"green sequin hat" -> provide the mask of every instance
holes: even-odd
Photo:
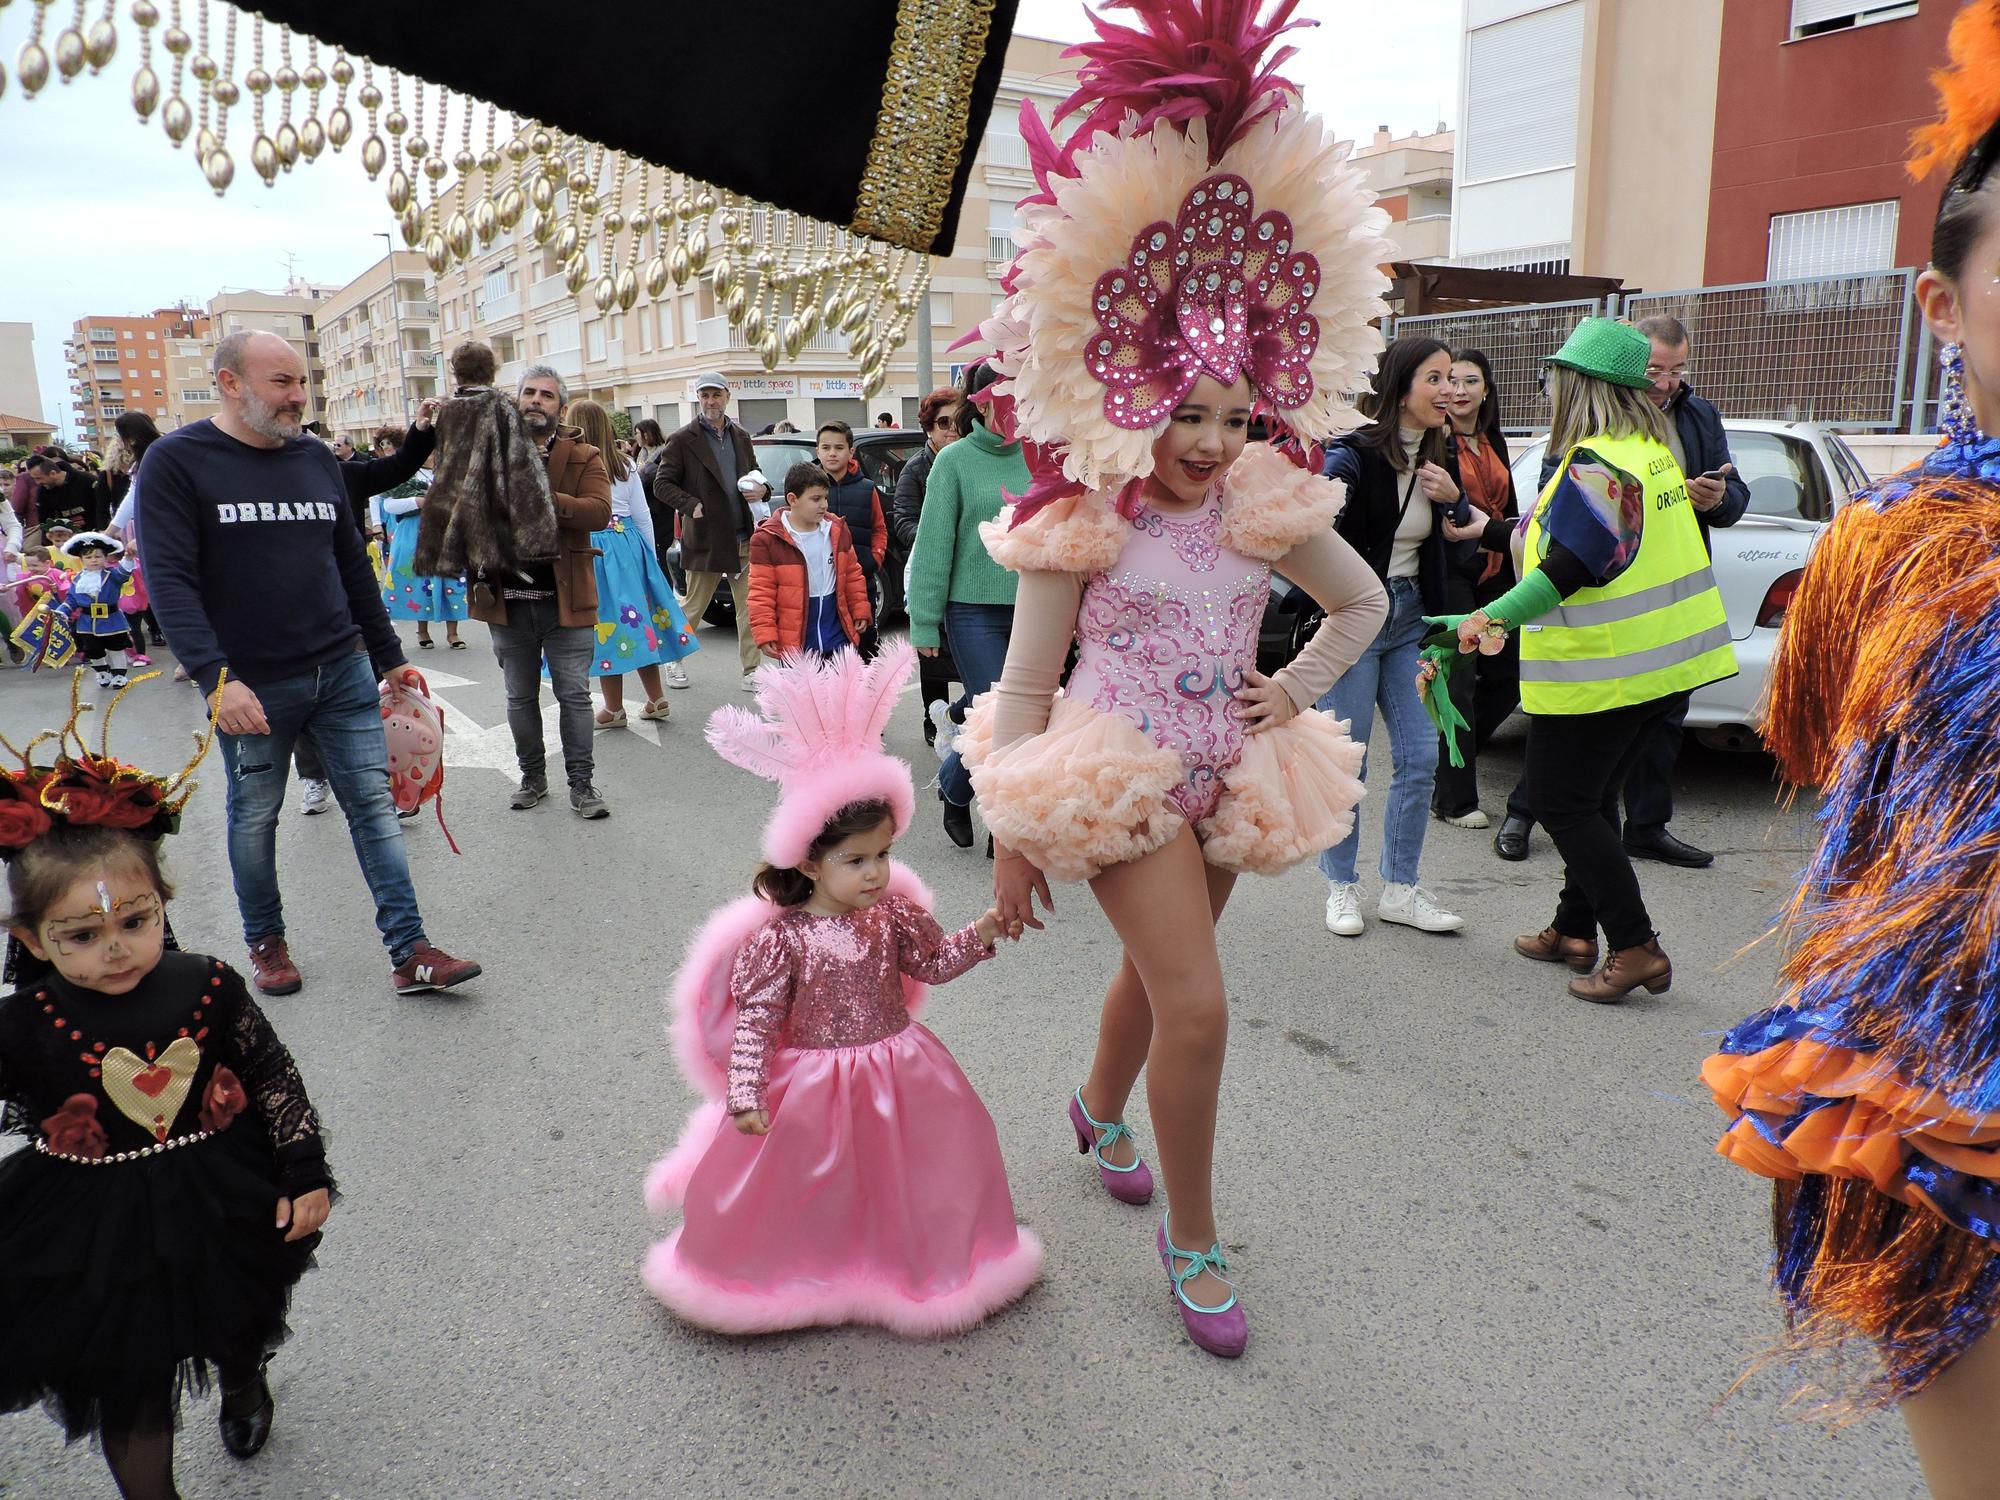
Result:
[[[1650,388],[1652,382],[1645,372],[1651,357],[1651,340],[1634,326],[1607,318],[1593,317],[1582,319],[1558,352],[1547,361],[1617,385],[1633,388]]]

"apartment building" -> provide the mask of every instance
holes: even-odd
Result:
[[[1391,220],[1386,236],[1396,248],[1392,260],[1437,263],[1450,255],[1453,190],[1454,133],[1441,123],[1435,131],[1393,138],[1386,126],[1378,127],[1371,140],[1357,144],[1352,158]]]
[[[43,421],[44,409],[33,353],[34,332],[32,322],[0,321],[0,411],[37,423]]]
[[[71,382],[77,439],[82,445],[101,450],[113,440],[113,420],[126,410],[143,411],[164,429],[172,424],[169,415],[168,349],[174,340],[198,340],[208,333],[209,316],[185,304],[137,317],[94,315],[76,320],[64,350]]]
[[[1665,290],[1922,265],[1939,188],[1910,183],[1902,169],[1910,130],[1935,111],[1927,72],[1944,61],[1945,34],[1958,6],[1949,0],[1676,0],[1670,5],[1623,0],[1466,0],[1460,140],[1454,172],[1453,259],[1461,264],[1620,277],[1628,287]]]
[[[843,336],[822,331],[775,371],[766,371],[740,328],[731,328],[704,276],[622,313],[599,314],[588,289],[579,296],[568,291],[552,251],[533,242],[524,225],[437,278],[439,362],[457,342],[476,337],[494,345],[505,385],[530,364],[547,363],[563,375],[575,396],[589,396],[634,419],[653,417],[669,432],[689,420],[696,409],[691,383],[703,370],[719,370],[732,382],[738,419],[753,431],[772,421],[789,420],[806,429],[836,417],[862,427],[887,410],[912,427],[921,394],[916,331],[888,365],[884,391],[867,401]],[[956,369],[947,350],[961,333],[985,317],[999,299],[999,272],[1010,257],[1014,202],[1034,188],[1016,118],[1023,98],[1035,98],[1045,114],[1072,88],[1074,75],[1059,42],[1016,36],[1010,44],[999,94],[973,171],[951,257],[934,259],[929,305],[933,383],[946,383]]]
[[[316,316],[324,378],[317,409],[329,431],[349,433],[364,448],[376,428],[408,426],[420,401],[439,394],[443,380],[438,366],[439,312],[425,258],[418,252],[398,251],[377,262],[320,304]]]
[[[219,397],[213,372],[214,340],[204,334],[200,337],[172,338],[167,341],[168,399],[168,418],[160,424],[164,431],[213,416],[219,411]]]
[[[255,329],[275,333],[289,342],[306,367],[309,409],[317,409],[322,400],[324,378],[317,322],[318,307],[337,287],[294,280],[282,291],[231,290],[218,293],[208,304],[209,357],[212,362],[214,344],[232,333]]]

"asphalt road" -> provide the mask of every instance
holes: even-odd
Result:
[[[672,1141],[690,1101],[662,1039],[663,997],[684,937],[710,908],[746,890],[767,791],[700,741],[704,715],[739,695],[732,649],[711,632],[663,732],[599,735],[597,777],[613,816],[587,825],[556,804],[512,814],[498,673],[476,623],[466,652],[411,655],[458,678],[446,814],[464,853],[455,857],[428,816],[406,834],[431,936],[488,971],[460,997],[398,1000],[339,813],[281,824],[280,866],[303,993],[267,1004],[327,1123],[344,1198],[295,1305],[295,1338],[272,1367],[279,1414],[270,1447],[249,1465],[223,1454],[210,1402],[191,1405],[179,1452],[186,1495],[361,1500],[680,1496],[1671,1497],[1920,1496],[1922,1486],[1900,1421],[1879,1415],[1832,1433],[1783,1409],[1798,1380],[1780,1364],[1729,1390],[1781,1326],[1766,1284],[1768,1189],[1712,1154],[1721,1119],[1696,1074],[1717,1033],[1770,996],[1774,957],[1753,943],[1784,898],[1810,838],[1809,807],[1778,808],[1765,760],[1688,751],[1676,831],[1720,852],[1711,871],[1641,867],[1648,900],[1679,970],[1671,995],[1602,1009],[1569,1000],[1558,972],[1514,958],[1509,939],[1547,921],[1559,868],[1543,836],[1524,866],[1499,863],[1485,835],[1432,824],[1424,879],[1469,925],[1448,938],[1377,926],[1350,942],[1322,930],[1323,885],[1311,868],[1241,884],[1222,933],[1234,1020],[1217,1143],[1222,1221],[1253,1324],[1249,1354],[1233,1365],[1208,1358],[1182,1337],[1152,1246],[1155,1219],[1109,1200],[1073,1147],[1063,1103],[1084,1069],[1116,941],[1083,888],[1061,888],[1051,929],[940,992],[929,1016],[997,1117],[1020,1217],[1047,1241],[1048,1272],[1024,1302],[962,1338],[920,1345],[853,1328],[736,1341],[680,1327],[645,1293],[634,1268],[659,1230],[639,1201],[645,1166]],[[220,765],[212,761],[171,856],[181,939],[244,965],[223,852]],[[32,1411],[0,1421],[0,1493],[43,1500],[113,1494],[101,1460]],[[115,747],[150,766],[179,763],[199,715],[195,693],[160,678],[126,699]],[[949,924],[982,910],[989,866],[949,844],[926,801],[900,853],[934,888]],[[0,682],[0,729],[15,740],[59,718],[65,682],[8,672]],[[1519,769],[1518,719],[1484,768],[1489,810]],[[891,744],[928,774],[913,692]],[[1365,808],[1364,868],[1380,849],[1378,801]]]

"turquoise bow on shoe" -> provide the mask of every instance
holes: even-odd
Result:
[[[1207,1306],[1193,1302],[1184,1292],[1184,1283],[1210,1269],[1227,1282],[1227,1267],[1218,1241],[1205,1252],[1182,1250],[1172,1241],[1167,1218],[1162,1218],[1162,1238],[1170,1260],[1169,1271],[1175,1295],[1183,1305],[1194,1312],[1213,1315],[1225,1312],[1237,1304],[1238,1298],[1232,1282],[1230,1295],[1222,1304]],[[1187,1262],[1184,1269],[1180,1263]]]

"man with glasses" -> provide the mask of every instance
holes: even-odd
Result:
[[[1648,398],[1668,416],[1669,446],[1682,470],[1705,548],[1712,554],[1711,528],[1733,526],[1749,508],[1749,489],[1735,469],[1718,409],[1689,386],[1690,340],[1687,328],[1676,317],[1658,314],[1635,324],[1652,342],[1647,374],[1652,383]],[[1630,856],[1690,868],[1706,868],[1715,855],[1676,837],[1667,829],[1673,813],[1672,778],[1683,739],[1685,708],[1661,721],[1630,768],[1624,792],[1624,845]],[[1520,785],[1508,797],[1506,816],[1494,839],[1495,852],[1507,860],[1525,860],[1533,818]],[[1546,485],[1563,455],[1546,452],[1539,484]]]

